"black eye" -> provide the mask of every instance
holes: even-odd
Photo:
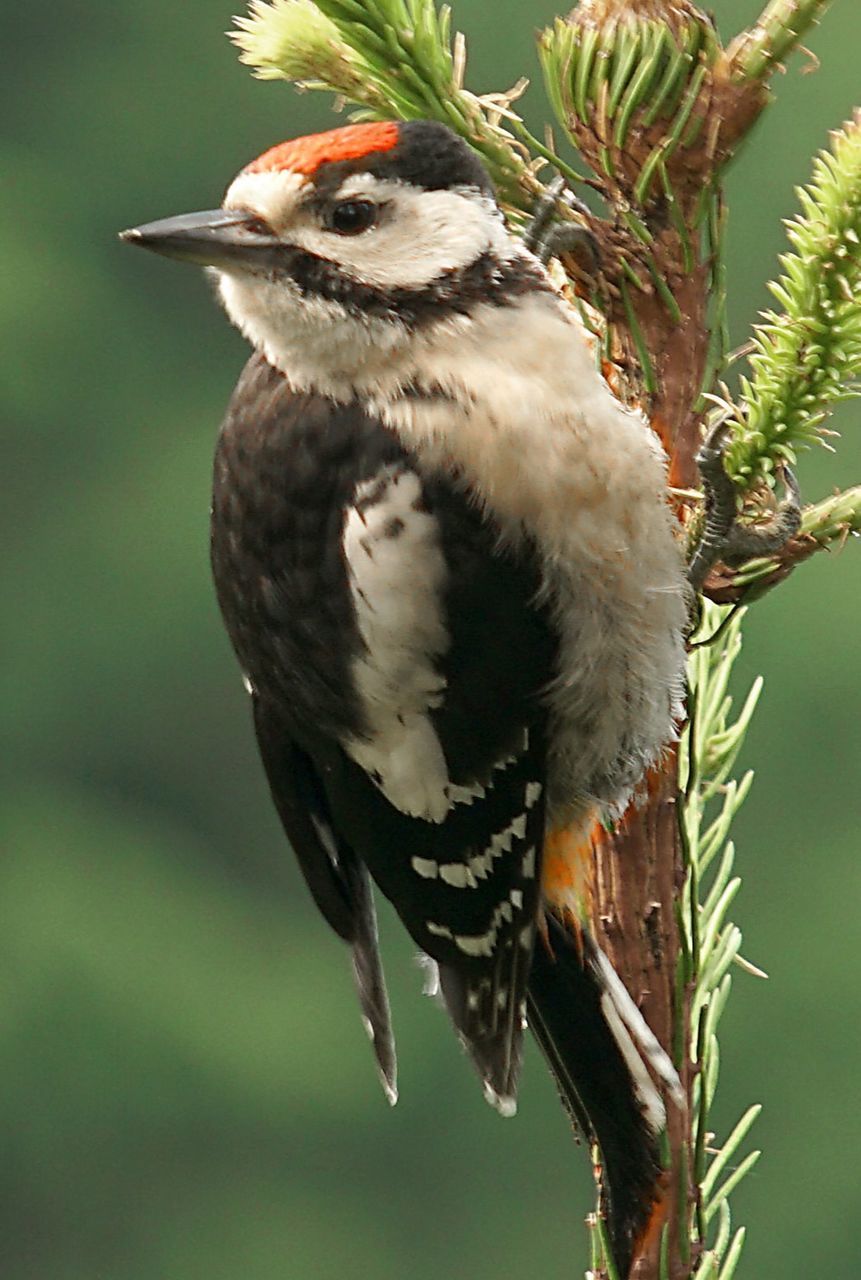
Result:
[[[374,203],[364,200],[346,200],[335,205],[332,209],[328,219],[331,229],[341,235],[355,235],[365,231],[375,224],[377,213],[377,207]]]

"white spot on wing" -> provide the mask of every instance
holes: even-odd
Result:
[[[451,863],[440,866],[440,878],[449,885],[460,888],[475,887],[477,883],[475,876],[467,863]]]
[[[452,784],[449,788],[449,796],[453,804],[461,804],[470,805],[477,799],[484,799],[487,793],[486,788],[482,785],[477,783],[464,786]]]
[[[525,794],[525,806],[527,810],[532,808],[537,802],[542,794],[543,788],[541,783],[535,782],[531,782],[527,784]]]
[[[499,858],[505,853],[511,853],[513,839],[524,839],[526,832],[526,819],[524,815],[518,815],[506,828],[492,836],[490,844],[482,853],[473,855],[469,860],[468,865],[471,872],[476,879],[485,879],[492,869],[494,861]],[[534,848],[532,851],[534,863]]]
[[[428,879],[436,879],[439,873],[439,865],[435,860],[418,857],[411,858],[411,866],[416,873],[423,878]]]
[[[452,934],[450,927],[429,921],[426,926],[429,933],[435,936],[452,939],[457,947],[467,956],[492,956],[496,944],[498,935],[503,922],[509,923],[513,921],[515,906],[518,910],[522,904],[522,892],[514,888],[505,900],[497,904],[493,911],[488,928],[483,934],[474,935]]]
[[[455,935],[454,940],[460,951],[467,955],[475,957],[482,956],[491,957],[496,940],[497,929],[493,928],[483,935]]]

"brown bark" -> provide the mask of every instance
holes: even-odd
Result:
[[[677,759],[674,751],[664,766],[649,778],[646,802],[631,807],[614,835],[603,833],[597,843],[593,928],[661,1044],[671,1053],[675,1038],[688,1042],[689,1002],[686,998],[676,1014],[676,969],[680,949],[679,928],[676,907],[684,888],[685,872],[680,848],[677,814]],[[680,1239],[680,1197],[689,1198],[693,1184],[688,1114],[671,1105],[668,1109],[668,1136],[674,1164],[665,1179],[659,1225],[669,1225],[669,1255],[673,1280],[688,1273],[682,1257],[687,1253],[686,1240]],[[634,1263],[631,1276],[637,1280],[650,1280],[658,1275],[661,1231],[649,1232],[640,1257]],[[692,1069],[686,1058],[679,1073],[687,1096],[690,1092]]]
[[[663,1046],[672,1055],[675,1044],[689,1044],[690,991],[677,1003],[676,976],[681,944],[677,906],[687,877],[679,837],[677,802],[677,755],[673,751],[649,779],[644,795],[633,803],[617,831],[598,840],[593,924],[598,938]],[[692,269],[686,266],[683,241],[674,228],[661,224],[663,210],[655,204],[651,217],[654,228],[653,259],[677,302],[682,318],[675,321],[654,288],[629,292],[642,339],[651,359],[657,388],[644,406],[670,457],[670,484],[687,489],[698,483],[695,455],[700,441],[702,417],[694,408],[704,384],[710,340],[708,321],[710,264],[699,256]],[[694,1193],[693,1148],[689,1112],[668,1104],[668,1132],[671,1163],[663,1189],[662,1219],[669,1228],[669,1263],[671,1280],[682,1280],[691,1274],[687,1223]],[[631,262],[644,261],[644,247],[617,224],[605,230],[603,241],[609,263],[623,252]],[[631,1271],[632,1280],[657,1280],[661,1231],[651,1232]],[[635,379],[638,365],[637,346],[619,308],[612,315],[624,369]],[[677,1066],[688,1098],[695,1069],[687,1052]],[[691,183],[682,193],[688,219],[700,190]],[[679,518],[686,522],[690,509],[680,504]],[[637,273],[649,279],[645,269]]]
[[[655,178],[639,201],[635,189],[647,159],[662,142],[661,123],[639,129],[635,117],[621,150],[600,110],[587,124],[574,114],[568,124],[610,210],[610,218],[593,224],[603,266],[602,290],[627,396],[646,410],[670,457],[670,484],[686,490],[698,485],[695,456],[701,437],[702,415],[694,408],[704,388],[710,345],[709,325],[711,265],[702,246],[702,227],[697,224],[704,189],[714,187],[722,166],[749,130],[768,99],[762,82],[732,82],[727,57],[719,53],[700,91],[691,116],[702,121],[692,144],[667,155],[666,171],[677,207],[672,218],[663,187]],[[699,1066],[692,1059],[689,1043],[691,990],[676,991],[681,944],[678,906],[687,877],[678,825],[677,752],[670,751],[614,833],[597,835],[593,924],[597,936],[662,1045],[674,1057],[688,1098]],[[668,1224],[670,1280],[688,1280],[696,1261],[689,1244],[689,1224],[696,1194],[690,1112],[668,1103],[669,1166],[663,1188],[662,1223]],[[570,19],[592,24],[623,13],[662,18],[672,25],[708,20],[684,0],[584,0]],[[650,1233],[632,1267],[631,1280],[658,1280],[661,1230]],[[647,395],[638,376],[639,350],[625,304],[624,291],[652,365],[653,389]],[[623,213],[633,208],[652,237],[647,246],[630,230]],[[655,269],[673,295],[681,316],[674,317],[654,282]],[[708,592],[716,599],[728,586],[713,575]],[[691,510],[677,503],[680,521],[687,522]],[[679,214],[688,232],[678,230]],[[680,1059],[673,1046],[684,1046]]]
[[[593,925],[603,946],[658,1039],[672,1056],[675,1044],[689,1045],[690,992],[685,991],[677,1009],[676,978],[681,945],[677,907],[686,879],[678,825],[677,754],[673,751],[650,778],[644,796],[633,803],[616,833],[600,838],[597,851]],[[682,324],[673,325],[659,298],[638,296],[637,318],[657,375],[658,389],[650,405],[651,418],[671,457],[671,484],[689,488],[697,479],[694,457],[699,443],[701,419],[692,408],[700,393],[708,352],[706,264],[700,264],[686,277],[679,268],[670,275],[682,313]],[[671,1165],[665,1182],[662,1216],[669,1228],[670,1280],[683,1280],[691,1273],[686,1226],[695,1186],[690,1114],[668,1104],[668,1131]],[[632,1280],[657,1280],[661,1232],[651,1233],[631,1272]],[[677,1066],[688,1098],[695,1070],[686,1051]],[[628,360],[634,365],[637,356],[629,332],[622,336]]]
[[[703,594],[716,604],[724,605],[747,602],[758,597],[785,580],[796,567],[811,557],[814,553],[823,549],[823,544],[810,534],[800,534],[788,542],[773,558],[774,566],[772,570],[752,584],[739,585],[735,579],[735,570],[723,564],[718,564],[712,569],[703,587]]]

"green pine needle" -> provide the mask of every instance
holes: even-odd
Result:
[[[731,1275],[740,1255],[743,1233],[730,1242],[729,1195],[754,1162],[750,1156],[717,1187],[759,1112],[758,1106],[749,1109],[708,1166],[707,1143],[710,1110],[717,1086],[720,1062],[717,1030],[731,990],[730,968],[738,958],[742,934],[726,917],[741,883],[733,874],[734,846],[727,839],[733,819],[750,790],[753,775],[747,772],[740,782],[727,780],[749,725],[763,683],[757,679],[737,714],[728,686],[741,645],[742,610],[720,609],[705,601],[701,632],[714,640],[694,648],[689,662],[690,720],[682,741],[680,781],[683,800],[681,819],[689,879],[681,916],[691,966],[679,979],[693,987],[691,1006],[691,1056],[701,1064],[692,1095],[695,1171],[702,1190],[694,1230],[704,1247],[710,1222],[718,1220],[714,1243],[705,1250],[695,1273],[696,1280],[718,1280],[727,1266]]]
[[[798,192],[803,214],[788,225],[792,251],[781,258],[785,273],[771,288],[783,312],[769,312],[754,332],[754,351],[750,358],[751,377],[743,380],[738,424],[727,454],[727,471],[746,491],[763,479],[769,479],[780,462],[794,463],[798,449],[823,441],[822,426],[836,404],[858,394],[861,374],[861,114],[832,136],[832,148],[818,156],[810,185]]]
[[[524,84],[505,94],[475,96],[462,86],[466,47],[461,37],[451,37],[449,7],[439,8],[430,0],[251,0],[249,16],[236,19],[237,30],[230,35],[239,48],[241,60],[251,66],[259,78],[289,80],[305,88],[328,89],[359,108],[356,119],[434,119],[448,125],[465,138],[486,164],[503,203],[528,210],[541,188],[527,166],[528,154],[502,122],[521,126],[511,106]]]
[[[714,1191],[718,1179],[735,1154],[761,1112],[761,1104],[755,1104],[748,1109],[737,1124],[722,1148],[713,1159],[702,1185],[702,1195],[707,1202]]]
[[[743,1227],[737,1231],[724,1263],[720,1271],[718,1280],[732,1280],[742,1253],[747,1229]]]
[[[729,1196],[753,1168],[758,1161],[762,1153],[757,1150],[750,1153],[737,1167],[730,1175],[723,1184],[712,1196],[706,1212],[706,1220],[708,1223],[717,1211],[721,1202]]]

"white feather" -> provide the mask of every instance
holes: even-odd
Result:
[[[372,777],[392,804],[404,813],[436,822],[443,821],[451,806],[447,767],[439,740],[426,712],[441,701],[445,684],[435,665],[450,643],[440,603],[446,572],[436,519],[421,507],[421,486],[416,474],[392,466],[358,487],[344,523],[343,548],[355,613],[364,648],[353,664],[353,680],[361,702],[365,733],[344,743],[347,753]]]

